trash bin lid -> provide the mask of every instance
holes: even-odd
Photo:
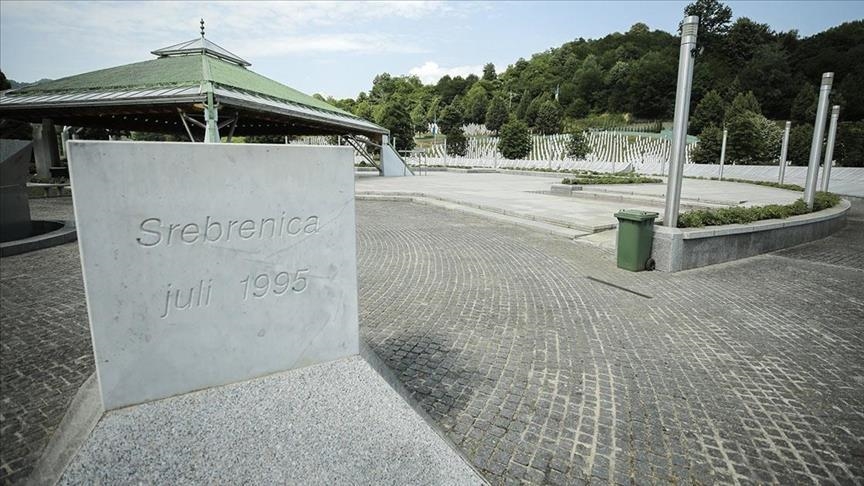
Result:
[[[618,212],[613,215],[619,220],[640,221],[645,221],[652,220],[656,219],[660,214],[656,212],[645,211],[632,209],[625,209]]]

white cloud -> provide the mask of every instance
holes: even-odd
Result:
[[[443,67],[432,61],[427,61],[421,66],[414,67],[409,70],[409,74],[416,76],[425,84],[435,84],[443,76],[448,75],[452,77],[459,76],[464,77],[471,74],[482,75],[483,65],[468,65],[449,67]]]
[[[198,34],[198,20],[205,18],[207,37],[244,58],[306,52],[393,53],[411,53],[426,52],[410,37],[381,33],[379,24],[386,19],[403,19],[407,22],[419,21],[430,16],[463,9],[459,3],[431,2],[279,2],[275,1],[225,2],[24,2],[3,0],[0,22],[3,32],[12,27],[20,34],[15,37],[3,35],[4,48],[19,49],[25,44],[59,44],[72,47],[76,52],[103,53],[103,57],[128,57],[141,58],[148,51],[193,38]]]
[[[262,42],[255,39],[248,39],[232,42],[232,50],[249,58],[271,57],[289,54],[297,54],[331,52],[354,53],[417,53],[428,52],[409,40],[396,36],[381,34],[350,34],[337,33],[333,34],[281,36]]]

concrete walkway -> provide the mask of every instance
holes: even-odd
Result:
[[[614,191],[617,195],[629,193],[642,197],[641,202],[611,201],[599,199],[587,199],[547,194],[553,183],[560,182],[558,178],[506,174],[484,173],[471,174],[450,172],[430,172],[426,175],[405,178],[361,177],[356,182],[357,195],[420,195],[462,205],[530,219],[535,219],[565,227],[591,232],[613,228],[618,224],[613,214],[623,208],[662,212],[666,184],[649,184],[584,186],[586,191]],[[736,202],[746,205],[785,204],[792,202],[801,195],[794,192],[749,184],[687,179],[682,188],[682,202],[702,200]],[[647,201],[646,197],[654,197],[656,201]]]

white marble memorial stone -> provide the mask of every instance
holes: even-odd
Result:
[[[69,142],[69,156],[78,235],[95,358],[104,407],[110,409],[358,354],[358,336],[353,152],[349,147],[333,147],[125,142]]]

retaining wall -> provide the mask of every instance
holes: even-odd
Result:
[[[739,224],[687,229],[670,228],[663,226],[655,226],[652,254],[657,270],[668,272],[674,272],[716,264],[753,256],[813,241],[830,235],[843,227],[851,204],[846,200],[842,200],[837,206],[819,212],[796,216],[785,219],[774,219],[745,224]]]

